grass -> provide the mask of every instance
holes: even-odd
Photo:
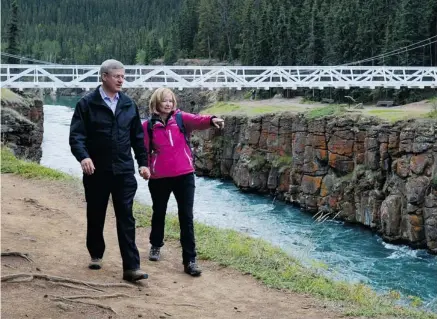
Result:
[[[34,162],[22,160],[17,159],[9,149],[3,148],[1,150],[1,173],[11,173],[16,174],[22,176],[26,178],[39,178],[55,180],[65,180],[74,179],[71,176],[55,170],[44,167]]]
[[[202,114],[227,115],[241,115],[254,116],[269,113],[277,113],[289,111],[294,112],[301,111],[303,108],[296,106],[282,106],[276,105],[276,106],[249,104],[240,104],[224,102],[220,102],[215,104],[208,108],[201,111]]]
[[[429,103],[432,103],[433,108],[430,113],[422,109],[412,110],[393,108],[388,109],[376,108],[354,109],[347,109],[345,105],[336,104],[332,104],[320,107],[304,108],[301,106],[282,104],[284,105],[263,105],[256,101],[252,103],[243,102],[241,103],[219,102],[204,110],[200,113],[206,114],[225,115],[245,115],[249,117],[269,113],[279,113],[283,112],[302,113],[309,119],[315,119],[327,116],[341,116],[350,112],[354,114],[361,114],[365,116],[374,116],[392,123],[401,120],[412,118],[437,118],[437,98],[429,99]],[[300,103],[306,104],[305,101]]]
[[[283,173],[287,168],[291,167],[292,163],[292,157],[287,155],[282,155],[284,156],[277,156],[272,162],[272,166],[278,168],[280,173]]]
[[[267,162],[267,161],[264,155],[258,154],[252,154],[252,157],[251,155],[250,160],[247,165],[249,171],[260,171],[264,166]]]
[[[429,118],[437,119],[437,97],[433,97],[428,101],[431,105],[431,110],[427,115],[428,119]]]
[[[419,310],[397,306],[395,301],[400,297],[399,293],[391,292],[383,296],[379,295],[364,284],[353,284],[329,279],[319,273],[319,270],[325,268],[314,262],[312,270],[303,266],[299,261],[288,255],[283,251],[261,239],[253,238],[232,230],[223,230],[195,222],[196,243],[199,258],[216,262],[223,266],[231,267],[243,273],[251,275],[271,288],[284,289],[312,295],[320,299],[327,300],[342,304],[346,308],[345,315],[376,317],[384,317],[389,316],[409,318],[428,319],[437,318],[437,315]],[[134,206],[134,213],[139,227],[150,227],[151,208],[137,203]],[[165,230],[167,240],[179,240],[179,224],[176,216],[168,215]],[[412,305],[418,304],[417,298]]]
[[[364,113],[371,116],[375,116],[382,119],[386,120],[390,122],[395,122],[401,120],[405,120],[411,118],[418,118],[427,116],[425,115],[424,115],[419,112],[408,112],[404,110],[394,109],[374,109],[370,110],[366,110]]]
[[[340,105],[332,104],[327,106],[322,107],[314,108],[310,110],[306,113],[306,117],[310,119],[314,119],[319,118],[326,116],[333,116],[333,115],[337,116],[341,115],[345,113],[345,107]]]
[[[221,265],[234,268],[245,274],[250,274],[268,286],[274,288],[309,294],[325,301],[331,301],[336,305],[341,304],[345,315],[361,316],[386,318],[388,316],[399,318],[436,319],[437,314],[421,311],[417,309],[397,306],[396,301],[399,296],[395,291],[383,296],[377,294],[364,284],[353,284],[329,279],[320,274],[320,270],[316,263],[313,264],[314,268],[308,268],[301,265],[299,261],[288,255],[283,251],[260,239],[250,237],[232,230],[224,230],[201,224],[195,223],[196,238],[199,258],[216,262]],[[16,159],[9,150],[1,149],[1,172],[17,174],[27,178],[36,178],[60,180],[74,180],[71,176],[43,167],[38,164]],[[150,227],[151,207],[135,203],[134,212],[138,227]],[[170,214],[167,218],[166,225],[166,238],[170,240],[179,240],[179,226],[177,217]],[[416,298],[412,302],[412,306],[420,304]]]
[[[10,90],[9,89],[1,88],[1,99],[6,101],[13,102],[14,102],[22,100],[22,98],[21,97]]]

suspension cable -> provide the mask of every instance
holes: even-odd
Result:
[[[387,57],[392,56],[399,53],[406,52],[430,45],[437,42],[437,35],[436,35],[420,41],[401,48],[377,55],[372,57],[357,61],[351,62],[344,64],[339,65],[341,66],[345,66],[368,62],[379,59],[383,59]],[[429,42],[424,44],[420,45],[418,44],[425,42],[427,41]],[[430,40],[435,39],[432,41]]]
[[[33,59],[34,58],[29,58],[12,54],[4,52],[0,52],[1,56],[10,57],[15,58],[20,60],[24,60],[37,63],[45,64],[56,65],[61,65],[59,64],[50,62],[41,60]]]

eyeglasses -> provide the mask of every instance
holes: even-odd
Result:
[[[115,75],[107,73],[104,73],[108,75],[109,75],[113,78],[117,80],[124,79],[125,79],[125,75],[119,75],[121,74]]]

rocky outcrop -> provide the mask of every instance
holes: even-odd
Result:
[[[13,151],[16,156],[38,162],[40,161],[42,154],[41,144],[43,137],[43,124],[44,120],[43,103],[40,99],[36,99],[24,98],[8,90],[2,89],[1,109],[1,144],[7,146]]]
[[[373,118],[348,117],[308,119],[301,115],[272,114],[252,118],[242,117],[226,117],[226,129],[222,132],[211,130],[196,133],[193,139],[196,155],[196,170],[199,175],[229,178],[242,190],[269,193],[288,202],[299,205],[302,209],[315,213],[320,211],[346,221],[365,225],[378,232],[387,242],[406,243],[414,247],[425,247],[437,254],[437,120],[413,120],[388,124]]]

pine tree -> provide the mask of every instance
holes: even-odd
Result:
[[[140,49],[139,51],[138,49],[135,60],[136,64],[143,65],[145,64],[146,58],[146,51],[144,49]]]
[[[161,58],[163,54],[161,46],[158,39],[158,35],[154,32],[151,32],[148,37],[148,60],[150,61],[157,58]]]
[[[7,47],[6,52],[13,55],[19,55],[19,42],[18,35],[19,37],[18,16],[18,5],[16,0],[12,0],[10,14],[10,19],[7,28]],[[9,64],[19,63],[19,59],[13,57],[9,57],[8,60]]]
[[[287,23],[285,9],[283,6],[280,6],[277,20],[274,21],[273,34],[272,38],[273,58],[273,65],[283,65],[287,64],[287,55],[290,48],[289,44],[290,44],[291,37],[289,33],[289,29],[287,27]]]
[[[173,63],[177,61],[179,49],[179,40],[178,36],[177,27],[175,23],[172,23],[167,34],[168,34],[168,38],[164,40],[164,63],[168,65]]]
[[[184,53],[185,56],[188,57],[193,53],[194,43],[194,39],[196,35],[197,31],[197,26],[198,22],[197,13],[194,4],[194,0],[183,0],[181,14],[180,12],[178,26],[179,28],[180,48]]]
[[[195,52],[198,57],[207,57],[210,59],[213,57],[217,57],[217,30],[220,26],[217,19],[217,11],[216,4],[214,0],[200,0],[198,11],[199,21],[198,32],[195,41]]]
[[[254,48],[255,36],[254,25],[253,12],[254,0],[246,0],[243,7],[242,22],[241,37],[240,41],[241,45],[240,57],[241,61],[244,65],[254,65]]]

